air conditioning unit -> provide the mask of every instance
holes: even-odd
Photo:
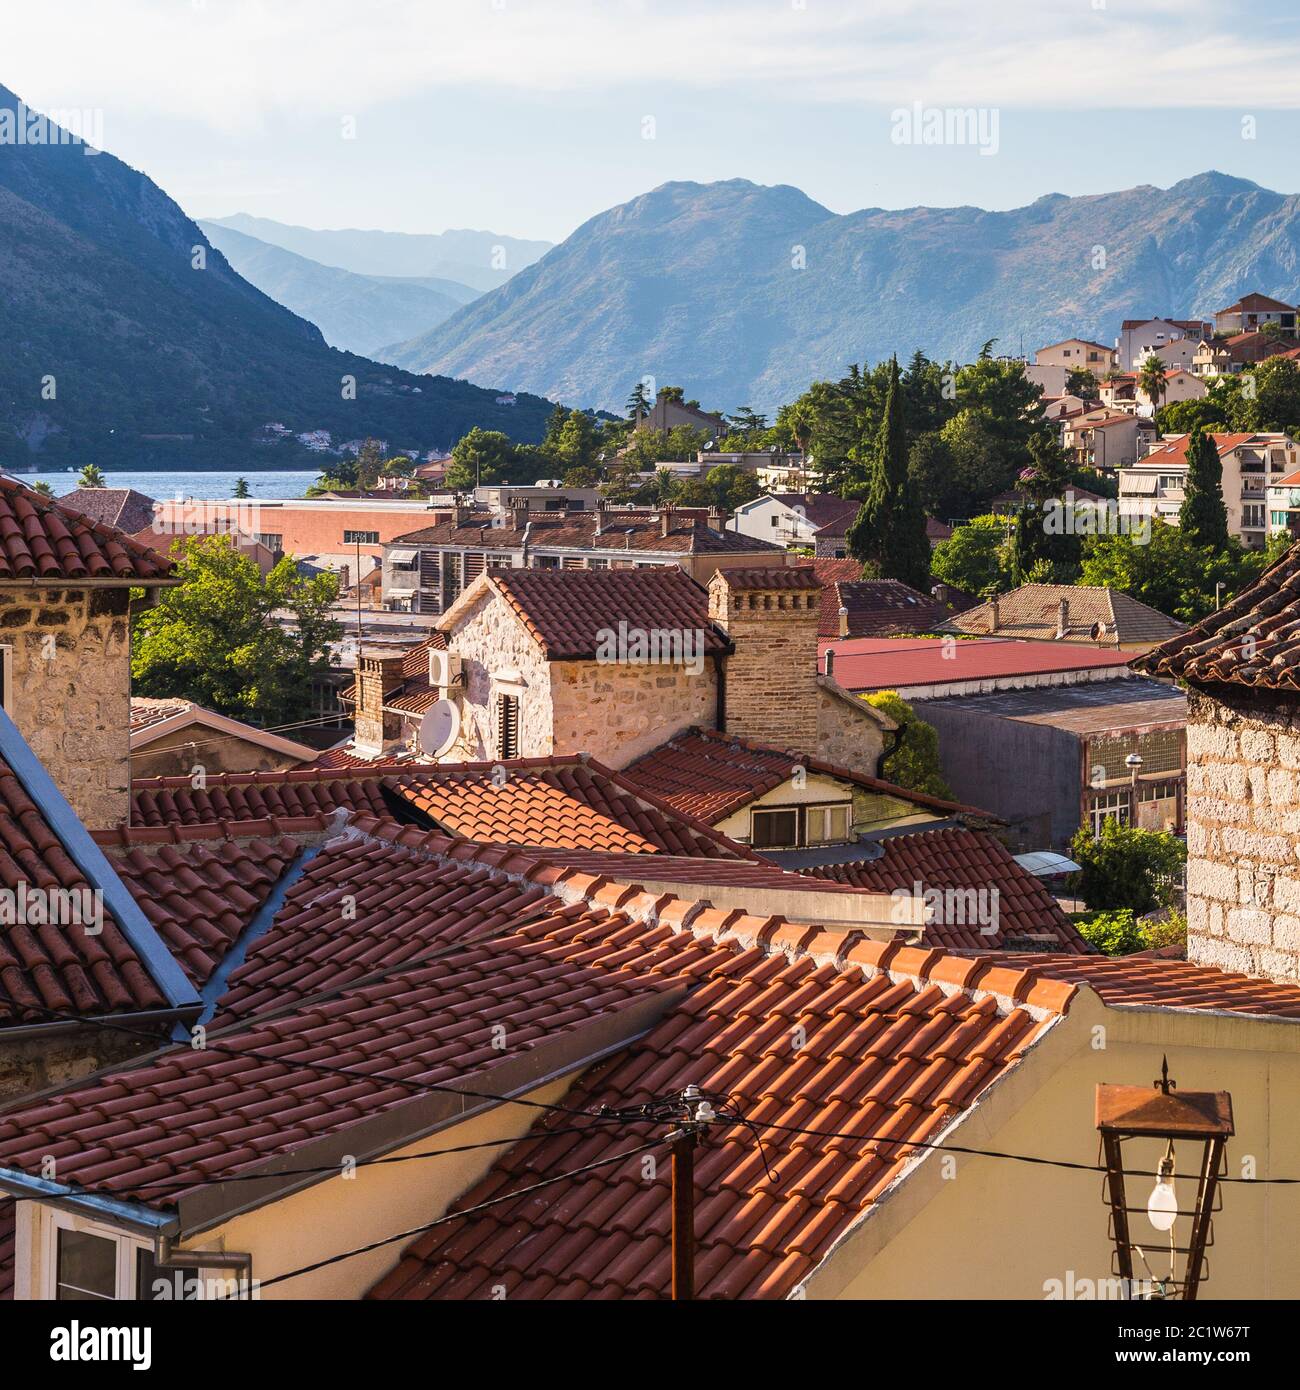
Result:
[[[438,690],[444,699],[462,684],[462,660],[460,656],[443,650],[429,649],[429,684]]]

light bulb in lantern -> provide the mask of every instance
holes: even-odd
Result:
[[[1148,1200],[1147,1211],[1149,1219],[1156,1230],[1163,1232],[1168,1231],[1173,1227],[1178,1211],[1178,1204],[1173,1182],[1173,1163],[1171,1157],[1167,1157],[1159,1164],[1159,1176]]]

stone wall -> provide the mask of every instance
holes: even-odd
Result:
[[[12,647],[11,688],[6,702],[10,716],[81,819],[92,829],[110,828],[127,821],[129,809],[130,642],[127,589],[83,589],[41,586],[26,590],[6,590],[0,600],[0,642]]]
[[[442,760],[492,761],[498,758],[497,695],[512,694],[519,700],[519,757],[549,756],[554,750],[550,670],[535,641],[508,604],[488,587],[448,635],[448,648],[463,658],[464,693],[461,698],[462,728],[458,744]]]
[[[1266,692],[1244,691],[1221,700],[1199,691],[1188,692],[1186,825],[1188,850],[1187,897],[1189,960],[1281,980],[1300,980],[1300,700],[1281,700]]]
[[[0,1033],[0,1103],[74,1081],[102,1068],[153,1050],[166,1042],[167,1030],[160,1027],[151,1035],[147,1026],[136,1021],[127,1026],[146,1037],[89,1026],[44,1031],[21,1038],[6,1039]]]
[[[735,644],[735,653],[725,659],[725,731],[745,738],[819,757],[818,632],[820,613],[819,590],[731,590],[721,571],[709,584],[709,615]]]
[[[885,732],[870,706],[858,697],[828,689],[824,683],[817,689],[818,727],[818,758],[868,776],[876,776],[880,757],[885,747]]]
[[[685,666],[585,661],[556,662],[550,666],[550,686],[554,712],[554,753],[587,752],[605,765],[619,769],[691,726],[714,727],[717,704],[716,664],[707,658],[697,675]]]

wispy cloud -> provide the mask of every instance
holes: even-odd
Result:
[[[1268,24],[1266,6],[1196,0],[1063,0],[587,0],[176,0],[44,0],[43,5],[12,6],[6,16],[0,80],[43,105],[127,104],[134,110],[229,131],[257,129],[269,118],[358,114],[383,102],[427,96],[452,100],[465,88],[545,95],[643,86],[761,90],[766,99],[893,105],[909,102],[1054,108],[1235,107],[1252,110],[1300,105],[1294,74],[1300,65],[1300,24]]]

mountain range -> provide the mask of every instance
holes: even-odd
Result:
[[[1210,172],[1162,189],[1151,186],[1076,198],[1052,193],[1013,211],[921,207],[836,214],[791,186],[762,186],[740,179],[708,184],[672,182],[592,218],[539,260],[422,335],[378,351],[380,356],[408,369],[488,380],[589,406],[620,410],[639,377],[682,386],[709,409],[775,408],[820,378],[838,378],[850,362],[871,362],[921,346],[935,359],[970,360],[990,338],[1000,353],[1018,354],[1075,334],[1111,343],[1125,317],[1206,315],[1252,289],[1296,303],[1300,290],[1300,197],[1272,192],[1246,180]]]
[[[370,276],[449,279],[481,292],[497,288],[552,248],[552,243],[504,236],[488,231],[456,229],[432,235],[356,229],[325,230],[303,227],[241,213],[226,217],[206,220],[205,225],[222,226],[327,266]]]
[[[178,206],[148,178],[109,154],[70,142],[0,145],[0,276],[0,467],[132,464],[136,466],[285,466],[287,446],[258,449],[253,443],[262,424],[278,420],[295,432],[325,428],[340,440],[376,435],[396,446],[449,446],[475,423],[526,440],[540,439],[551,403],[523,393],[515,399],[462,381],[407,373],[328,346],[318,328],[281,306],[243,279]],[[28,114],[16,96],[0,86],[0,104],[15,125]]]
[[[359,274],[319,263],[222,225],[201,220],[198,224],[212,245],[221,251],[235,271],[275,301],[318,326],[328,345],[370,356],[396,338],[416,335],[433,329],[459,307],[479,297],[480,291],[459,282],[435,277],[407,278]]]

